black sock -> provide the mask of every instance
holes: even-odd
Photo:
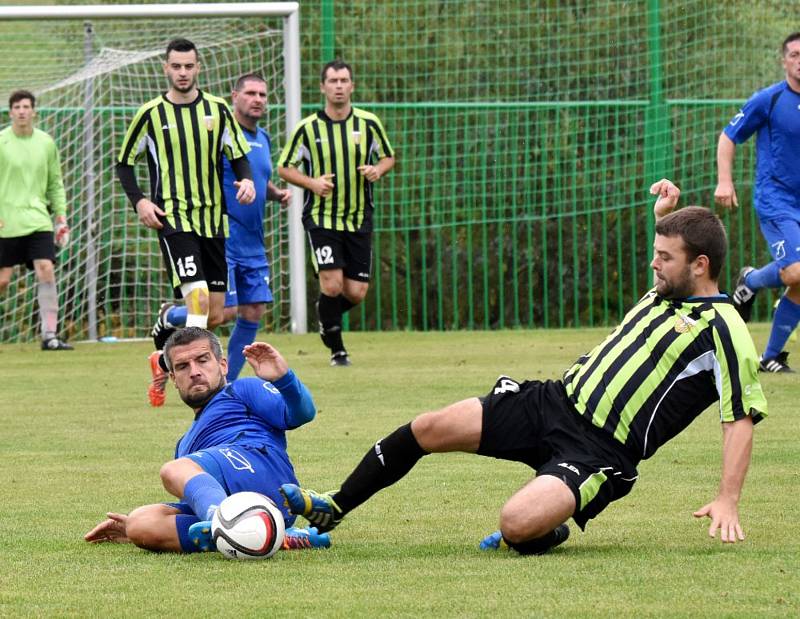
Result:
[[[342,315],[348,312],[352,308],[356,305],[349,300],[341,293],[338,298],[339,299],[340,309]]]
[[[317,308],[321,330],[320,334],[323,342],[333,353],[339,352],[345,350],[342,339],[341,326],[342,318],[339,297],[330,297],[320,292]]]
[[[558,525],[560,526],[541,537],[521,542],[511,542],[504,538],[507,545],[522,555],[538,555],[543,554],[548,550],[566,540],[569,535],[569,530],[563,531],[564,525]]]
[[[428,453],[421,448],[412,433],[410,423],[399,428],[389,435],[375,444],[365,455],[361,461],[344,482],[333,498],[344,514],[366,501],[380,490],[393,484],[402,478],[413,468],[417,461]]]

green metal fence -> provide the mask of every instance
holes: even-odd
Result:
[[[684,190],[684,203],[710,205],[716,183],[716,141],[721,129],[751,92],[781,78],[777,47],[796,22],[792,6],[776,3],[643,0],[625,1],[417,0],[377,3],[372,0],[310,0],[301,2],[302,63],[304,112],[319,107],[318,72],[324,61],[340,56],[355,66],[355,103],[380,115],[398,154],[398,166],[377,185],[373,280],[366,302],[349,313],[349,329],[475,329],[606,325],[615,322],[633,300],[649,288],[652,229],[650,182],[667,175]],[[753,154],[750,143],[738,149],[735,173],[741,208],[722,215],[729,228],[732,254],[721,279],[728,288],[742,265],[769,260],[751,205]],[[158,284],[147,280],[137,294],[146,301],[129,312],[125,334],[145,335],[156,303]],[[756,319],[767,319],[772,297],[763,294],[756,307]],[[316,285],[309,271],[309,315],[313,324]],[[284,127],[270,124],[276,151],[282,146]],[[117,144],[109,144],[100,159],[110,161]],[[232,74],[250,70],[250,66],[235,66]],[[121,202],[107,208],[126,209]]]

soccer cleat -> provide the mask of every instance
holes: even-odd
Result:
[[[341,351],[334,353],[331,357],[330,365],[333,367],[346,367],[352,365],[348,355],[346,351]]]
[[[283,496],[291,514],[301,515],[318,529],[319,533],[325,533],[335,528],[343,517],[341,510],[329,494],[320,494],[310,490],[304,489],[294,484],[284,484],[280,487],[280,491]]]
[[[148,395],[150,403],[152,407],[160,407],[164,405],[165,401],[165,388],[168,377],[168,374],[162,368],[159,362],[162,352],[158,350],[150,354],[149,359],[150,367],[152,376],[152,380],[148,388]]]
[[[500,530],[498,530],[485,537],[481,542],[479,546],[481,550],[508,550],[509,547],[503,538]]]
[[[165,344],[168,339],[177,329],[167,321],[167,314],[176,304],[169,302],[164,302],[160,307],[157,319],[151,331],[151,334],[156,350],[163,350]]]
[[[768,359],[761,358],[759,365],[759,371],[763,372],[778,373],[793,373],[795,372],[787,365],[788,351],[783,351],[776,356]]]
[[[322,533],[321,535],[315,527],[305,528],[290,527],[286,529],[284,539],[282,545],[282,550],[293,550],[319,548],[329,548],[331,544],[329,533]]]
[[[46,339],[42,340],[41,345],[41,349],[44,351],[71,350],[73,350],[73,347],[57,337],[51,337]]]
[[[188,532],[188,537],[200,552],[210,552],[216,550],[215,544],[211,534],[211,521],[200,521],[190,525]]]
[[[542,538],[525,542],[525,544],[528,548],[524,554],[529,555],[541,555],[546,553],[563,543],[569,538],[570,532],[569,528],[567,524],[561,524],[550,533]],[[481,550],[487,551],[504,550],[510,550],[511,548],[503,538],[500,531],[497,531],[487,536],[481,541],[479,546]],[[541,548],[535,548],[537,541],[543,542]]]
[[[754,302],[757,291],[750,289],[745,282],[746,276],[755,269],[750,266],[745,266],[740,270],[732,297],[733,303],[744,322],[749,322],[751,315]]]

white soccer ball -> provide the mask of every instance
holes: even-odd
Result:
[[[228,496],[220,505],[212,520],[211,533],[217,549],[225,557],[231,559],[263,559],[271,557],[282,545],[285,534],[284,518],[281,511],[270,498],[255,492],[240,492]]]

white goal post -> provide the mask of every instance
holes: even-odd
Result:
[[[10,41],[16,35],[21,37],[0,50],[0,95],[8,96],[11,87],[31,89],[36,95],[40,119],[52,119],[42,128],[50,134],[58,116],[64,117],[64,135],[53,135],[61,151],[63,142],[69,142],[67,151],[80,154],[67,163],[62,152],[62,169],[69,165],[80,169],[64,170],[65,184],[71,174],[82,187],[79,204],[67,185],[68,215],[71,227],[78,211],[83,219],[63,260],[67,268],[72,260],[79,274],[63,285],[60,280],[61,262],[57,269],[61,300],[81,307],[61,321],[72,325],[70,334],[76,339],[94,339],[119,332],[122,337],[143,336],[158,305],[146,312],[137,308],[137,314],[108,318],[108,298],[114,295],[116,307],[135,297],[142,306],[152,304],[167,287],[165,275],[136,279],[135,273],[154,273],[158,255],[151,250],[156,236],[150,234],[147,260],[113,255],[106,267],[124,274],[98,274],[98,230],[112,225],[99,219],[113,208],[121,219],[127,217],[126,230],[132,229],[135,216],[121,198],[121,189],[93,189],[101,172],[107,185],[111,182],[105,173],[114,169],[109,155],[119,148],[120,107],[108,93],[127,89],[126,114],[136,96],[140,105],[166,89],[166,81],[157,69],[152,77],[163,83],[158,91],[149,82],[134,91],[143,74],[136,63],[147,61],[152,75],[153,62],[163,60],[163,48],[168,40],[182,35],[193,40],[193,23],[204,23],[205,47],[198,45],[203,65],[199,86],[205,89],[207,70],[218,76],[212,94],[227,96],[236,76],[251,72],[264,55],[257,46],[258,31],[242,27],[241,44],[238,48],[237,26],[282,17],[282,29],[270,30],[272,59],[262,66],[275,67],[277,75],[268,77],[268,87],[281,91],[281,101],[270,101],[268,107],[279,109],[280,120],[272,118],[273,162],[277,159],[276,136],[282,145],[301,117],[299,2],[37,6],[0,6],[0,37],[4,23]],[[301,221],[302,193],[295,190],[289,212],[281,214],[280,257],[270,255],[274,283],[279,261],[286,281],[283,291],[286,320],[274,319],[272,327],[305,334],[307,325],[304,234]],[[55,71],[51,82],[31,80],[25,71],[33,48],[49,50],[46,31],[43,43],[25,39],[25,27],[11,29],[8,24],[64,24],[64,39],[78,39],[69,28],[82,27],[89,37],[72,45],[82,57],[77,67],[61,61],[56,50],[43,63],[68,67],[62,74]],[[13,298],[4,307],[11,316],[0,328],[0,342],[30,340],[36,328],[31,316],[35,296],[29,284],[12,285]],[[105,23],[113,24],[103,43],[103,55],[92,49],[91,31]],[[144,243],[146,232],[124,232],[109,241],[124,246]],[[100,114],[113,115],[113,130],[92,127]],[[124,47],[128,39],[149,38],[146,48]],[[112,71],[116,71],[105,92],[98,89],[99,80]],[[54,90],[70,90],[70,95],[52,103]],[[144,169],[137,171],[142,187],[147,186]],[[217,52],[226,70],[214,68]],[[219,29],[222,43],[212,38]],[[28,25],[31,34],[41,29]]]

